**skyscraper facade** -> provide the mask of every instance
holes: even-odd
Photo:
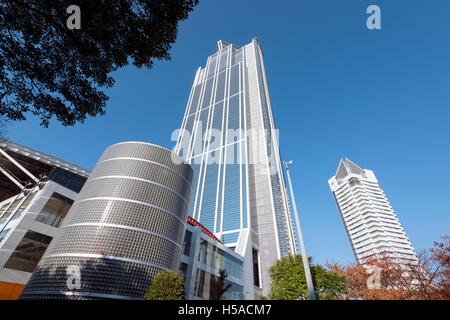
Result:
[[[175,151],[193,167],[195,176],[193,193],[190,210],[190,215],[211,231],[229,247],[245,257],[244,267],[247,278],[245,298],[253,298],[269,292],[270,284],[269,269],[278,258],[297,252],[296,241],[278,146],[278,137],[273,118],[261,46],[256,38],[243,47],[219,41],[216,52],[209,57],[204,68],[198,67],[190,94],[181,130],[173,139],[177,139]]]
[[[340,161],[338,169],[334,177],[329,179],[329,185],[335,199],[357,263],[364,263],[365,259],[384,255],[402,261],[416,261],[417,256],[408,238],[375,175],[373,171],[361,168],[346,158]]]

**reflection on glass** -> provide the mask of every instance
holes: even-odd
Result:
[[[66,215],[74,201],[66,197],[57,193],[53,193],[52,195],[38,216],[37,215],[36,221],[38,221],[55,227],[59,227],[62,221]]]
[[[34,191],[29,195],[26,198],[22,203],[19,208],[14,215],[11,220],[11,221],[18,218],[31,202],[38,191],[37,189],[36,191]]]
[[[217,270],[225,270],[228,274],[240,279],[244,278],[243,277],[243,269],[242,262],[238,259],[204,239],[202,239],[200,243],[199,254],[198,259],[200,262],[210,266]]]
[[[213,279],[217,280],[217,276],[211,274],[201,269],[197,269],[197,270],[194,295],[200,298],[210,299],[211,295],[212,283]],[[243,293],[243,287],[234,283],[232,283],[231,287],[221,296],[221,300],[241,300],[244,298]],[[224,283],[226,287],[230,283],[231,282],[225,279]]]
[[[4,266],[4,268],[12,269],[27,272],[33,272],[38,263],[45,252],[52,239],[53,238],[33,231],[28,231],[22,239]]]
[[[19,204],[23,199],[23,197],[19,198],[16,198],[9,208],[6,211],[3,215],[0,220],[0,224],[4,223],[8,218],[15,210]]]
[[[189,256],[190,252],[190,247],[191,243],[192,233],[186,229],[185,236],[183,243],[182,251],[184,255]]]

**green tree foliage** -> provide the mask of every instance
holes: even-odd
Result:
[[[197,4],[199,0],[79,0],[75,1],[69,0],[0,0],[0,114],[12,120],[24,120],[28,111],[40,117],[42,125],[47,126],[53,116],[65,126],[82,122],[89,116],[103,115],[108,97],[101,89],[113,86],[114,82],[111,73],[131,63],[138,67],[151,68],[155,60],[170,60],[169,50],[176,39],[179,21],[184,20]],[[66,23],[71,14],[66,13],[69,5],[77,5],[81,11],[81,28],[69,30]]]
[[[303,264],[301,255],[290,256],[278,260],[270,269],[270,275],[272,280],[271,289],[268,298],[276,300],[304,300],[309,298]],[[345,291],[346,287],[345,278],[333,271],[328,270],[319,265],[311,265],[311,271],[316,295],[318,299],[325,300],[335,299],[341,296]]]
[[[212,277],[210,283],[210,300],[220,300],[220,299],[225,292],[233,285],[231,283],[225,286],[225,279],[227,275],[226,271],[221,269],[220,271],[219,269],[219,277]]]
[[[166,271],[161,272],[154,277],[151,284],[145,297],[146,300],[185,300],[185,287],[183,278],[179,275],[177,271],[166,270]]]

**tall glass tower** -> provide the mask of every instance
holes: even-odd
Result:
[[[259,294],[268,294],[270,287],[269,269],[278,258],[297,252],[297,248],[290,207],[285,185],[278,144],[278,137],[273,118],[262,52],[259,42],[255,37],[249,44],[241,47],[218,40],[217,51],[207,59],[205,68],[198,67],[190,94],[180,133],[173,137],[178,142],[174,150],[190,163],[195,172],[193,195],[191,202],[190,215],[210,230],[229,247],[245,257],[244,268],[247,281],[245,292],[247,298],[257,298]]]

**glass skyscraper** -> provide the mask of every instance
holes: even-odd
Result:
[[[173,139],[177,139],[176,152],[190,163],[195,173],[193,194],[191,202],[190,215],[211,231],[229,247],[245,257],[244,268],[247,280],[245,298],[257,298],[259,294],[268,294],[270,287],[269,269],[278,258],[297,252],[296,241],[279,152],[277,131],[275,129],[261,47],[256,37],[248,44],[242,47],[219,41],[216,52],[208,57],[205,68],[199,67],[195,75],[180,133]]]

